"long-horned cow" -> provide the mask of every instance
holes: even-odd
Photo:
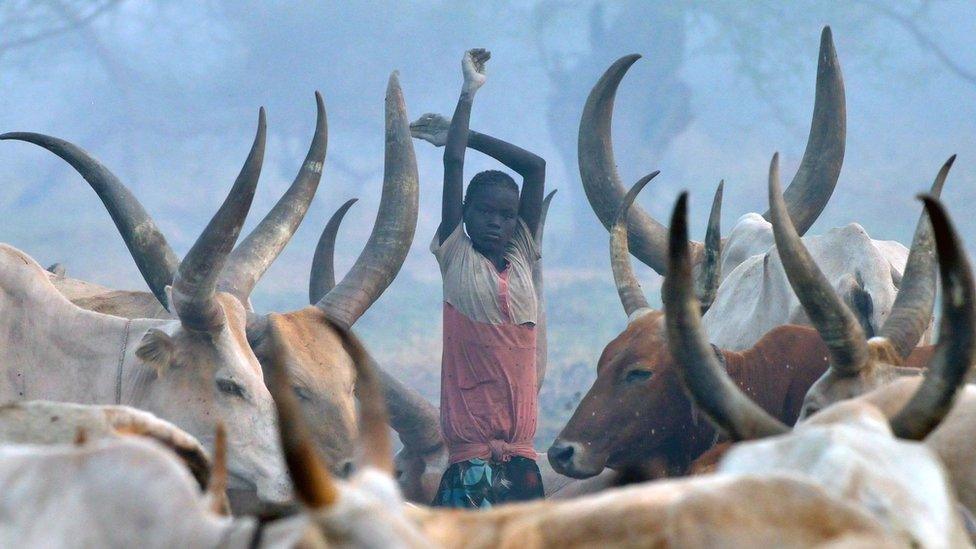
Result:
[[[942,205],[931,194],[923,197],[934,235],[943,290],[942,318],[938,342],[926,376],[908,401],[890,416],[867,400],[841,402],[821,410],[792,430],[765,412],[736,386],[715,356],[703,328],[698,304],[692,289],[686,213],[687,194],[683,193],[676,204],[670,232],[670,268],[663,293],[665,306],[669,312],[666,322],[669,348],[677,360],[682,383],[707,416],[734,441],[741,441],[724,457],[717,471],[730,474],[783,473],[820,477],[828,492],[864,501],[868,508],[910,539],[915,546],[967,546],[942,464],[928,448],[918,443],[946,420],[976,352],[976,290],[966,254]],[[872,354],[867,340],[851,337],[856,322],[847,321],[846,331],[833,331],[825,338],[833,353],[842,345],[855,356]],[[778,168],[775,156],[770,171],[770,195],[775,217],[787,218],[778,183]],[[924,323],[912,322],[909,331],[917,334]]]
[[[310,284],[311,306],[271,317],[250,311],[249,295],[263,273],[278,255],[302,221],[317,188],[325,156],[327,138],[324,105],[317,93],[318,117],[315,135],[298,177],[281,200],[243,242],[235,248],[220,273],[218,285],[246,308],[246,338],[262,366],[266,365],[265,337],[273,321],[286,337],[294,389],[308,418],[313,419],[315,441],[339,473],[347,473],[352,466],[355,431],[355,379],[351,359],[343,348],[334,325],[350,327],[393,281],[409,250],[416,225],[419,195],[417,167],[411,140],[406,109],[397,73],[390,75],[385,100],[385,165],[382,195],[375,225],[363,250],[348,274],[338,284],[313,268],[313,279]],[[36,134],[5,134],[0,139],[20,139],[35,143],[62,157],[78,170],[102,199],[158,303],[149,306],[168,305],[164,288],[173,280],[176,257],[156,224],[127,188],[107,169],[82,150],[60,140]],[[127,292],[102,293],[83,287],[87,294],[75,289],[79,304],[129,318],[149,307],[140,305],[153,299],[146,293]],[[167,317],[167,310],[158,307],[159,316]]]
[[[606,346],[598,362],[597,378],[547,453],[556,471],[582,479],[600,473],[605,467],[618,468],[639,464],[655,469],[644,473],[676,475],[687,473],[693,461],[714,444],[717,434],[708,422],[698,421],[698,411],[681,388],[674,357],[668,349],[664,327],[666,313],[650,308],[629,262],[627,215],[638,194],[657,172],[639,180],[625,196],[611,233],[611,264],[619,296],[629,320],[627,328]],[[797,420],[808,388],[827,370],[829,351],[815,329],[805,326],[787,325],[772,329],[745,351],[731,351],[714,346],[714,351],[732,379],[766,411],[790,426]],[[914,296],[915,303],[907,309],[920,316],[921,330],[900,335],[899,345],[911,352],[930,316],[934,294],[924,290],[934,284],[934,259],[925,215],[919,221],[903,298]],[[718,193],[712,205],[708,234],[713,240],[718,238]],[[908,360],[924,364],[929,354],[923,349]],[[932,193],[939,193],[946,174],[944,169],[936,180]],[[896,307],[892,314],[901,319],[906,307]]]
[[[90,312],[72,304],[52,286],[44,269],[26,254],[8,245],[0,245],[0,371],[0,401],[49,400],[93,404],[125,404],[150,411],[184,429],[210,448],[218,420],[228,426],[231,483],[234,488],[253,490],[264,500],[283,500],[290,492],[275,439],[273,401],[263,382],[262,370],[246,339],[247,312],[235,297],[217,290],[218,277],[232,249],[251,204],[263,159],[266,129],[264,110],[260,112],[257,134],[246,161],[227,198],[181,263],[172,279],[171,302],[177,319],[127,319]]]

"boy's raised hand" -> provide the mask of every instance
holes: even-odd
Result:
[[[491,55],[488,50],[481,48],[475,48],[465,52],[462,62],[462,71],[464,79],[463,91],[467,93],[472,94],[480,88],[487,79],[485,63],[490,59]]]
[[[424,140],[438,147],[445,146],[451,121],[443,116],[433,113],[427,113],[409,125],[412,137]]]

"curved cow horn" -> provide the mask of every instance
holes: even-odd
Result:
[[[380,470],[392,476],[394,471],[393,454],[389,434],[389,425],[384,393],[377,370],[373,366],[375,362],[357,337],[350,330],[336,326],[345,350],[351,357],[357,374],[356,385],[357,399],[359,403],[359,428],[364,454],[364,463]]]
[[[695,402],[719,428],[726,432],[733,440],[747,440],[787,433],[789,428],[768,414],[738,389],[718,362],[714,351],[702,330],[699,307],[692,288],[692,263],[688,243],[687,216],[686,211],[687,193],[682,193],[678,198],[670,224],[669,253],[669,275],[665,278],[663,295],[665,307],[668,346],[678,365],[677,369],[685,387]]]
[[[537,227],[536,232],[533,236],[537,247],[541,250],[543,242],[545,224],[551,202],[558,189],[554,189],[545,196],[543,200],[540,212],[539,222]]]
[[[230,293],[246,305],[253,288],[288,243],[303,220],[314,197],[320,181],[327,148],[328,134],[326,113],[321,94],[315,91],[317,118],[314,135],[306,156],[296,177],[287,191],[264,218],[240,243],[232,252],[222,273],[219,288]]]
[[[830,26],[822,30],[819,56],[814,109],[806,148],[799,168],[784,195],[788,213],[799,235],[804,235],[817,219],[829,200],[838,180],[844,158],[846,134],[846,103],[843,79],[832,37]],[[763,214],[767,220],[772,221],[772,211]]]
[[[585,104],[579,127],[578,146],[578,161],[585,193],[592,208],[608,231],[612,229],[623,198],[626,193],[616,169],[611,134],[611,120],[616,90],[625,73],[641,55],[632,54],[618,59],[603,75],[591,91]],[[636,258],[662,275],[666,275],[666,254],[667,230],[637,205],[629,217],[628,227],[629,247]],[[694,264],[701,260],[702,244],[693,242],[691,251]]]
[[[265,113],[263,107],[259,112],[259,122],[256,136],[244,165],[226,199],[180,264],[172,289],[173,305],[183,325],[193,331],[209,332],[219,329],[224,324],[224,314],[215,297],[219,276],[228,256],[232,250],[251,205],[263,162],[266,134]]]
[[[803,244],[790,219],[781,193],[779,181],[779,158],[777,152],[771,161],[769,173],[769,198],[775,243],[788,279],[795,294],[829,350],[831,357],[831,368],[846,375],[856,375],[870,360],[864,332],[858,321],[837,295]]]
[[[397,75],[395,71],[390,77],[386,95],[386,136],[384,182],[377,220],[365,247],[353,266],[341,282],[316,304],[328,317],[339,325],[348,328],[363,314],[391,283],[402,265],[412,242],[418,214],[418,173],[404,100]]]
[[[714,195],[707,227],[704,245],[704,254],[696,289],[701,308],[702,315],[710,308],[717,294],[721,275],[721,210],[724,187],[724,179],[719,184]]]
[[[165,237],[151,217],[125,185],[106,167],[84,150],[67,141],[41,134],[25,132],[14,132],[0,135],[0,140],[21,140],[41,146],[65,160],[86,180],[102,201],[111,216],[139,270],[153,294],[166,309],[170,310],[165,287],[171,284],[180,261],[167,242]]]
[[[630,254],[628,242],[628,217],[629,211],[638,193],[645,187],[648,182],[658,175],[660,171],[655,171],[638,180],[624,197],[620,204],[620,208],[615,221],[611,229],[610,248],[611,265],[617,292],[629,321],[633,320],[652,310],[648,303],[632,268],[630,261]]]
[[[298,404],[292,390],[287,371],[287,361],[284,346],[274,318],[270,318],[268,323],[271,348],[271,355],[267,365],[268,375],[267,384],[274,401],[278,418],[278,427],[283,453],[296,495],[304,503],[315,510],[333,504],[338,499],[339,491],[332,476],[316,451]],[[276,317],[277,313],[273,313],[268,317]]]
[[[890,313],[879,334],[890,342],[903,361],[914,349],[927,327],[932,316],[936,293],[936,260],[931,225],[924,209],[918,222],[902,280],[902,284]],[[943,165],[933,183],[929,195],[939,198],[949,171],[955,159],[954,154]]]
[[[309,286],[309,296],[310,304],[315,305],[330,291],[335,287],[335,273],[334,256],[337,233],[343,219],[348,210],[359,199],[353,198],[344,203],[331,217],[322,232],[313,255]]]
[[[890,422],[894,434],[902,439],[921,440],[934,430],[949,411],[973,360],[976,347],[976,293],[971,269],[961,242],[944,208],[937,198],[922,195],[931,222],[937,247],[942,291],[942,316],[938,343],[934,356],[919,388],[908,403]]]

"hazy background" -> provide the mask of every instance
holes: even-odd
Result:
[[[244,1],[0,0],[0,131],[38,131],[67,139],[90,151],[128,184],[155,218],[178,253],[185,253],[227,192],[252,141],[258,106],[268,108],[269,139],[261,181],[248,226],[254,226],[291,182],[305,154],[314,124],[313,90],[322,91],[329,116],[329,146],[322,184],[305,223],[254,292],[258,310],[288,310],[305,306],[310,258],[318,235],[332,211],[349,197],[359,197],[339,234],[339,270],[351,265],[368,235],[378,203],[383,167],[383,96],[388,73],[398,69],[411,120],[428,111],[451,114],[460,86],[459,58],[470,47],[490,48],[489,80],[477,98],[471,126],[537,152],[548,160],[548,188],[559,188],[549,216],[545,249],[550,326],[550,373],[544,389],[539,445],[543,450],[591,382],[601,347],[626,324],[612,285],[604,232],[583,198],[575,157],[577,125],[586,94],[605,68],[622,54],[643,54],[621,85],[614,121],[617,161],[626,183],[655,168],[663,172],[639,200],[658,220],[665,220],[678,190],[690,189],[695,237],[702,238],[706,206],[719,179],[726,179],[723,227],[727,230],[742,213],[765,210],[765,175],[771,153],[782,152],[784,178],[790,178],[803,152],[812,105],[820,28],[831,24],[845,77],[848,112],[847,152],[837,192],[812,232],[856,221],[874,237],[909,242],[920,208],[913,195],[926,187],[948,154],[960,154],[944,196],[963,234],[976,244],[976,217],[970,213],[976,191],[976,12],[968,2],[748,2],[600,1],[289,2],[288,9]],[[70,275],[116,287],[146,289],[103,206],[81,178],[60,159],[30,144],[0,141],[0,239],[26,251],[44,265],[63,261]],[[421,179],[421,214],[414,247],[398,279],[356,327],[387,367],[433,399],[437,397],[440,348],[440,290],[437,266],[427,248],[438,219],[441,182],[440,149],[416,141]],[[646,269],[640,271],[649,297],[658,301],[659,277]],[[496,164],[470,152],[466,176]]]

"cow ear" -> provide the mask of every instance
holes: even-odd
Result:
[[[136,351],[136,355],[147,364],[156,369],[158,376],[162,376],[172,363],[174,356],[174,345],[172,339],[168,334],[158,329],[151,328],[143,337]]]

